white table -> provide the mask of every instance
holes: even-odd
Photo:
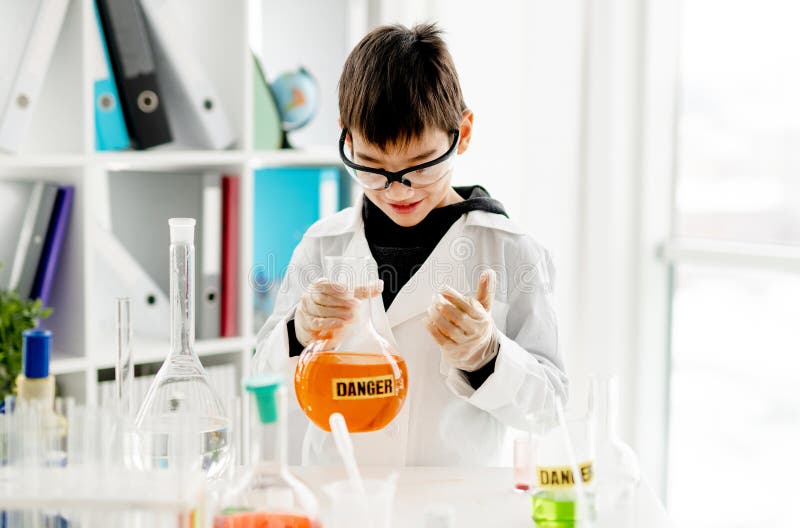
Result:
[[[456,516],[455,526],[459,528],[495,528],[532,528],[531,501],[529,495],[516,493],[512,489],[512,468],[475,468],[407,467],[400,470],[393,514],[393,528],[422,527],[426,505],[436,502],[450,503],[454,508]],[[648,528],[668,528],[672,526],[659,500],[646,485],[640,485],[637,494],[637,527]],[[327,499],[321,491],[323,485],[346,477],[343,468],[311,467],[297,467],[292,471],[311,486],[322,501],[324,522]],[[366,469],[365,475],[385,476],[388,471],[377,469]]]

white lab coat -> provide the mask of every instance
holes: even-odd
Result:
[[[357,458],[361,464],[394,465],[497,465],[508,426],[526,428],[526,415],[553,406],[554,396],[566,396],[567,381],[558,348],[556,318],[551,304],[553,267],[548,253],[505,216],[478,210],[469,212],[453,224],[418,271],[409,279],[386,311],[379,296],[372,301],[372,318],[377,331],[398,349],[407,362],[409,385],[406,402],[395,420],[381,432],[353,435]],[[339,464],[331,435],[314,426],[302,413],[294,396],[286,326],[307,285],[321,275],[323,256],[364,256],[372,258],[365,235],[361,210],[363,195],[353,206],[312,224],[295,250],[276,299],[274,311],[257,335],[257,350],[253,365],[255,372],[285,370],[289,378],[290,400],[290,444],[300,444],[298,425],[306,429],[302,447],[302,464]],[[500,334],[500,345],[494,371],[476,391],[460,371],[448,365],[422,321],[437,289],[446,284],[465,294],[474,294],[480,272],[488,267],[495,269],[499,276],[491,312]]]

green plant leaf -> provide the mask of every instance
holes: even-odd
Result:
[[[0,398],[3,398],[12,391],[14,381],[22,368],[22,333],[26,330],[36,327],[39,320],[49,317],[52,313],[52,307],[43,308],[40,299],[32,300],[22,299],[16,292],[0,290]]]

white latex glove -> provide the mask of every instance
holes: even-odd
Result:
[[[345,328],[355,320],[359,300],[380,295],[383,289],[383,281],[379,280],[365,286],[356,287],[354,292],[350,293],[345,286],[331,281],[325,278],[320,278],[313,283],[303,295],[295,311],[294,322],[295,333],[298,341],[304,346],[317,339],[326,339],[334,342],[342,335]]]
[[[490,269],[483,272],[480,277],[477,291],[474,297],[467,297],[448,287],[435,296],[433,304],[429,308],[425,323],[427,329],[438,344],[446,361],[456,368],[470,372],[480,369],[492,360],[498,352],[499,344],[496,327],[490,312],[491,305],[496,285],[496,272]]]

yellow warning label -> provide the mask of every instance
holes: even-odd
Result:
[[[539,488],[546,489],[569,488],[574,486],[573,472],[570,466],[549,467],[537,466],[537,484]],[[582,481],[586,484],[592,483],[593,475],[593,462],[585,462],[579,465]]]
[[[336,378],[332,379],[332,392],[334,400],[352,400],[367,399],[391,397],[396,395],[396,387],[394,375],[385,375],[372,377],[352,378]]]

